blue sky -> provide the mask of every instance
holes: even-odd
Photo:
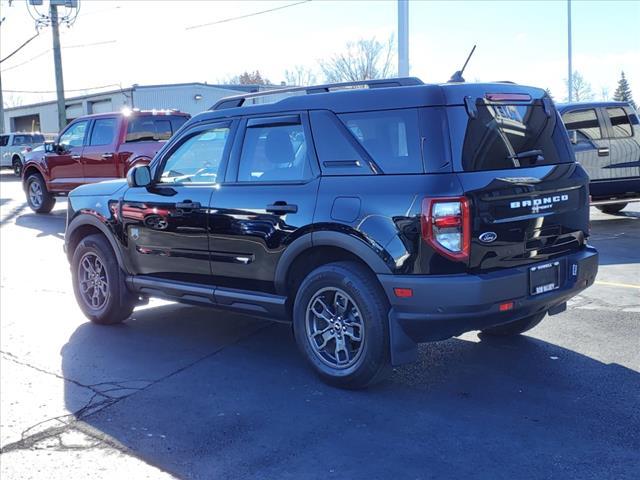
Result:
[[[342,49],[347,41],[375,36],[384,40],[396,30],[396,1],[313,1],[277,11],[204,28],[185,30],[189,26],[214,21],[289,4],[294,1],[130,1],[82,0],[82,9],[75,25],[69,29],[64,28],[62,38],[65,87],[74,90],[103,85],[118,84],[206,81],[213,83],[246,70],[258,69],[276,84],[284,79],[284,70],[300,64],[318,70],[318,61]],[[430,82],[444,81],[460,66],[472,45],[479,45],[465,75],[468,81],[508,80],[550,88],[558,101],[565,96],[566,60],[566,1],[411,1],[410,6],[410,73]],[[581,72],[599,99],[603,88],[612,96],[621,70],[625,70],[638,100],[640,96],[640,1],[577,1],[573,0],[574,69]],[[2,66],[3,88],[8,90],[50,91],[55,87],[50,48],[50,30],[45,30],[38,39]],[[0,7],[5,20],[0,31],[0,52],[3,57],[31,34],[34,26],[23,1],[15,1],[10,8],[6,0],[0,0]],[[9,93],[9,101],[26,103],[53,97],[50,93]]]

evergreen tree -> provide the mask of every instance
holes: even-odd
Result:
[[[551,88],[546,88],[545,91],[546,93],[552,101],[555,101],[554,97],[550,89]]]
[[[636,105],[632,97],[632,94],[630,86],[625,76],[624,71],[622,71],[620,80],[618,81],[618,85],[613,97],[615,101],[620,101],[629,102],[635,109]]]

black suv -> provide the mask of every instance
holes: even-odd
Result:
[[[300,88],[267,97],[262,94],[226,98],[186,123],[158,153],[151,164],[130,170],[127,179],[78,187],[69,196],[65,242],[78,303],[90,320],[106,325],[124,321],[138,303],[151,296],[236,311],[292,323],[295,339],[307,361],[324,379],[339,386],[362,387],[381,379],[391,366],[416,360],[418,342],[441,340],[473,329],[496,335],[514,335],[533,328],[544,316],[565,310],[567,300],[595,282],[599,254],[587,244],[589,216],[588,176],[575,159],[565,128],[553,104],[543,90],[506,83],[425,85],[415,77]]]
[[[577,160],[585,169],[590,177],[590,190],[592,197],[592,204],[605,213],[614,214],[625,208],[628,202],[640,200],[640,128],[638,116],[631,105],[625,102],[582,102],[557,105],[569,134]]]

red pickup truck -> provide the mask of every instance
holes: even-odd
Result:
[[[49,213],[53,207],[57,196],[65,195],[78,186],[85,184],[125,177],[129,169],[136,165],[149,163],[164,141],[168,140],[190,117],[188,114],[174,111],[141,111],[135,110],[116,113],[107,113],[84,116],[74,120],[65,128],[54,142],[46,142],[43,154],[31,157],[23,166],[22,179],[29,206],[35,213]]]

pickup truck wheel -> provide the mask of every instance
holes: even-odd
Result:
[[[617,204],[612,204],[596,206],[596,208],[600,210],[602,212],[608,214],[616,214],[618,213],[626,207],[628,203],[615,203]]]
[[[389,306],[384,292],[373,275],[357,262],[335,262],[315,269],[305,278],[298,290],[294,306],[294,332],[297,344],[309,363],[324,381],[335,386],[350,388],[364,388],[381,380],[390,372],[388,317]]]
[[[105,325],[121,323],[131,315],[135,304],[136,297],[128,291],[124,282],[124,278],[111,247],[103,235],[89,235],[81,241],[76,248],[71,262],[72,270],[73,287],[77,302],[83,312],[92,322]]]
[[[55,198],[47,189],[43,179],[39,174],[32,174],[27,180],[27,186],[26,190],[27,196],[27,201],[31,209],[36,213],[49,213],[55,204]]]
[[[533,328],[540,323],[546,314],[546,312],[542,312],[516,321],[482,330],[482,333],[491,336],[514,336],[525,332]]]
[[[17,177],[21,177],[22,169],[22,163],[19,157],[18,158],[17,156],[13,158],[12,165],[14,173]]]

